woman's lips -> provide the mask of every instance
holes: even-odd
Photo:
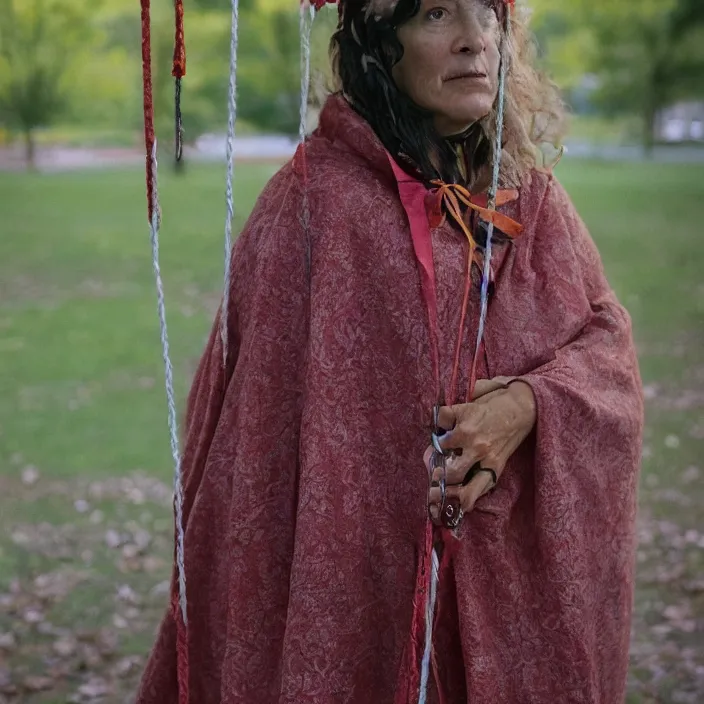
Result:
[[[480,72],[471,72],[464,72],[451,75],[445,79],[446,82],[465,81],[483,81],[487,79],[487,74]]]

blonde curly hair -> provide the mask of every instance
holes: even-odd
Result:
[[[558,87],[538,66],[537,47],[535,39],[529,28],[530,13],[524,8],[518,6],[510,18],[511,28],[508,38],[507,56],[508,66],[504,115],[504,142],[501,165],[501,177],[504,186],[517,186],[529,178],[534,169],[549,170],[558,162],[563,150],[562,141],[568,128],[568,110]],[[487,138],[494,144],[496,140],[497,108],[495,103],[494,110],[481,121],[482,128]]]

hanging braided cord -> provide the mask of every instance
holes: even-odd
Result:
[[[510,0],[507,2],[506,29],[502,41],[501,60],[498,89],[497,126],[497,136],[493,161],[492,183],[488,199],[488,209],[473,208],[477,210],[484,210],[481,215],[487,216],[488,224],[480,298],[480,315],[475,352],[469,384],[471,388],[468,397],[472,394],[473,380],[476,374],[476,365],[482,343],[488,306],[488,289],[491,272],[491,250],[495,219],[502,150],[506,82],[511,23],[511,10],[514,3]],[[439,563],[437,551],[433,547],[431,558],[431,567],[430,583],[426,603],[424,652],[421,662],[421,673],[418,704],[426,704],[427,700],[431,658],[433,649],[432,644],[434,614],[437,598],[437,588],[439,580]],[[458,222],[462,222],[461,218],[456,218],[454,211],[459,209],[455,196],[459,196],[461,201],[469,206],[469,195],[451,188],[445,188],[442,197],[450,212]],[[471,234],[464,233],[468,236],[470,251],[468,265],[470,267],[475,244]]]
[[[301,90],[299,112],[299,148],[301,152],[301,162],[303,174],[302,211],[303,228],[307,231],[310,221],[310,212],[307,189],[307,181],[308,177],[305,147],[311,72],[311,36],[313,24],[316,16],[316,6],[308,0],[303,0],[300,5],[299,12],[299,29],[301,41],[300,59],[301,81]]]
[[[311,37],[312,29],[316,14],[315,6],[306,0],[300,4],[299,27],[301,38],[301,52],[300,57],[301,79],[301,91],[299,113],[299,139],[300,143],[305,142],[307,122],[308,105],[310,90],[311,66]]]
[[[147,154],[147,179],[148,209],[153,268],[157,292],[157,308],[159,320],[162,354],[164,365],[171,453],[174,465],[174,498],[176,518],[176,555],[179,589],[179,605],[184,625],[187,625],[186,594],[186,583],[184,561],[183,499],[180,455],[175,397],[173,385],[173,369],[170,356],[163,281],[161,275],[159,260],[159,235],[161,220],[157,181],[157,143],[154,130],[151,64],[150,21],[150,0],[141,0],[142,14],[142,40],[145,138]]]
[[[230,55],[230,66],[228,96],[228,128],[226,148],[226,212],[224,254],[225,258],[224,269],[224,288],[221,308],[220,325],[220,330],[223,353],[223,367],[227,366],[228,350],[228,326],[231,279],[232,229],[234,214],[233,182],[234,166],[234,145],[237,111],[237,84],[236,80],[237,68],[239,17],[239,0],[231,0],[232,13],[231,24]]]
[[[151,61],[150,8],[149,0],[141,0],[141,33],[143,92],[144,131],[146,158],[146,182],[148,217],[150,224],[154,211],[154,176],[153,161],[155,142]]]
[[[181,459],[178,438],[177,416],[173,380],[173,369],[171,361],[166,316],[164,290],[159,261],[160,212],[157,183],[157,159],[155,142],[152,155],[154,206],[150,224],[150,237],[152,252],[152,262],[157,291],[157,307],[159,319],[162,354],[165,370],[165,386],[166,390],[171,453],[174,464],[174,487],[177,539],[176,551],[179,585],[179,604],[184,624],[187,624],[186,597],[186,584],[184,558],[183,497],[181,475]]]
[[[178,429],[173,379],[173,369],[170,357],[163,282],[159,262],[159,234],[161,222],[161,211],[159,203],[157,179],[158,168],[157,157],[157,142],[155,138],[151,58],[150,0],[141,0],[143,103],[146,161],[146,180],[152,261],[157,293],[157,307],[165,377],[170,443],[174,469],[175,555],[177,578],[177,587],[172,597],[173,616],[176,623],[177,678],[179,693],[179,704],[188,704],[188,680],[187,611],[183,509],[183,495],[181,459],[178,438]],[[177,46],[180,38],[181,49],[176,48],[174,56],[174,70],[176,70],[177,58],[184,60],[179,64],[185,73],[185,52],[182,45],[183,36],[182,25],[179,33],[177,7]],[[177,76],[177,90],[180,90],[180,77]],[[180,113],[180,105],[176,104],[177,117]]]
[[[175,114],[175,157],[177,161],[181,160],[183,148],[183,130],[181,108],[182,79],[186,74],[186,58],[184,32],[184,24],[183,19],[184,13],[182,0],[174,0],[175,26],[174,51],[172,69],[172,75],[175,79],[175,92],[174,96]]]
[[[488,209],[493,212],[496,208],[496,200],[499,184],[503,139],[506,83],[507,82],[509,46],[511,38],[511,6],[509,6],[506,13],[500,69],[498,92],[498,98],[496,140],[494,150],[492,182],[488,202]],[[492,240],[494,229],[494,219],[489,219],[488,224],[480,298],[480,311],[472,378],[476,376],[476,365],[483,338],[488,308],[488,291],[491,273]]]
[[[151,160],[153,177],[154,209],[150,223],[150,239],[152,251],[152,262],[157,292],[157,306],[160,328],[160,334],[165,372],[165,383],[168,412],[168,422],[171,452],[174,465],[174,498],[176,537],[176,560],[178,581],[177,605],[183,622],[177,624],[177,675],[179,686],[179,704],[188,704],[188,660],[186,630],[188,625],[185,566],[185,540],[183,516],[183,498],[181,464],[181,458],[179,446],[176,407],[173,380],[173,369],[170,357],[164,290],[159,261],[159,234],[161,221],[157,182],[157,152],[155,140]]]
[[[436,548],[432,550],[431,572],[431,579],[428,599],[426,603],[425,622],[425,640],[424,653],[421,665],[421,671],[419,704],[426,704],[430,671],[430,664],[432,649],[432,642],[434,615],[437,596],[437,588],[439,580],[439,559]]]

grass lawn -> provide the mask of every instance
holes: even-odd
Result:
[[[142,173],[126,170],[49,175],[0,174],[0,699],[48,704],[70,701],[128,701],[164,607],[171,552],[170,462],[162,370]],[[633,315],[648,403],[641,498],[641,543],[630,702],[704,702],[704,537],[701,532],[702,460],[704,453],[704,248],[704,166],[573,162],[566,159],[558,172],[599,244],[612,284]],[[204,343],[220,292],[224,217],[224,168],[190,167],[182,178],[161,170],[161,198],[164,215],[161,248],[173,361],[181,401]],[[237,224],[239,228],[273,166],[240,166],[237,171]]]

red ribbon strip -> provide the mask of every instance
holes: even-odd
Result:
[[[141,34],[143,74],[143,103],[144,125],[146,157],[146,179],[148,210],[149,221],[151,222],[154,208],[154,182],[152,164],[152,157],[155,141],[152,87],[151,55],[150,18],[150,0],[141,0]]]
[[[184,31],[184,12],[182,0],[174,0],[175,20],[175,34],[172,76],[179,79],[186,75],[186,57]]]

